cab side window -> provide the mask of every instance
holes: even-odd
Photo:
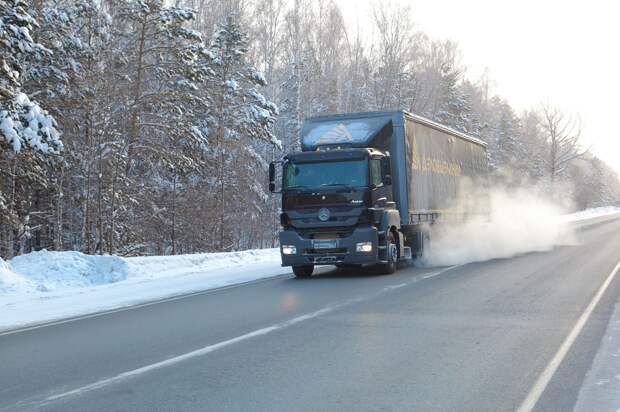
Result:
[[[381,160],[377,158],[373,158],[370,162],[371,178],[371,184],[375,186],[376,187],[382,186],[383,185],[382,181],[381,164]]]

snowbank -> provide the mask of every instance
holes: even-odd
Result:
[[[599,217],[616,214],[620,213],[620,207],[610,206],[605,207],[601,207],[588,209],[563,216],[563,220],[571,222],[574,221],[580,221],[589,219]]]
[[[30,290],[36,290],[36,285],[25,277],[18,274],[11,270],[11,266],[0,257],[0,295],[12,292],[24,292]]]
[[[45,250],[16,257],[8,263],[0,259],[0,302],[4,293],[33,293],[50,292],[112,284],[119,282],[134,283],[148,280],[182,276],[197,273],[201,273],[210,278],[218,277],[216,270],[235,267],[240,269],[260,263],[279,263],[279,253],[277,249],[264,249],[239,252],[194,254],[189,255],[140,257],[125,258],[116,256],[85,255],[79,252],[50,252]],[[230,281],[222,280],[222,285],[228,285]],[[239,277],[234,277],[230,280],[234,281]]]
[[[226,286],[289,273],[290,269],[281,267],[278,248],[237,252],[151,257],[90,256],[77,252],[53,252],[43,251],[31,253],[14,258],[8,262],[0,261],[0,330],[55,320],[138,304],[174,296]]]
[[[115,256],[97,256],[87,255],[77,252],[49,252],[44,250],[16,257],[10,261],[10,268],[16,275],[35,288],[34,291],[43,292],[52,291],[67,288],[85,287],[112,283],[128,279],[128,265],[122,258]]]
[[[278,249],[258,249],[239,252],[211,253],[183,255],[169,256],[156,256],[127,258],[126,261],[129,266],[129,270],[133,277],[152,278],[157,278],[182,275],[189,272],[202,272],[239,266],[250,265],[258,263],[280,263],[280,258]]]

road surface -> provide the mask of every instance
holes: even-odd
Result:
[[[0,411],[38,410],[61,411],[181,411],[319,411],[405,411],[508,411],[523,408],[545,411],[568,411],[574,406],[584,377],[591,365],[620,292],[620,276],[610,277],[620,258],[620,219],[607,219],[578,230],[578,245],[559,247],[552,251],[449,268],[406,268],[390,276],[326,270],[306,281],[287,276],[36,328],[0,334]],[[571,342],[566,341],[590,306],[593,310]],[[599,302],[591,306],[598,293]]]

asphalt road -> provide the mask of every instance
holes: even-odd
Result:
[[[286,277],[210,292],[89,318],[0,335],[0,411],[39,410],[62,411],[231,411],[406,411],[496,411],[518,409],[620,259],[620,219],[607,220],[579,229],[577,245],[559,247],[552,251],[450,268],[407,268],[387,277],[367,273],[326,271],[306,281]],[[535,410],[571,411],[585,376],[592,363],[620,291],[620,274],[611,282],[535,404]]]

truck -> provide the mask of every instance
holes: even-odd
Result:
[[[463,180],[476,181],[487,174],[487,145],[481,140],[409,112],[401,111],[352,113],[312,117],[304,120],[300,133],[301,151],[288,154],[269,165],[269,190],[281,194],[281,204],[279,242],[283,266],[291,266],[295,275],[301,278],[310,277],[316,265],[357,266],[375,266],[383,273],[393,273],[400,262],[414,259],[422,254],[429,241],[428,226],[441,216],[453,214]]]

